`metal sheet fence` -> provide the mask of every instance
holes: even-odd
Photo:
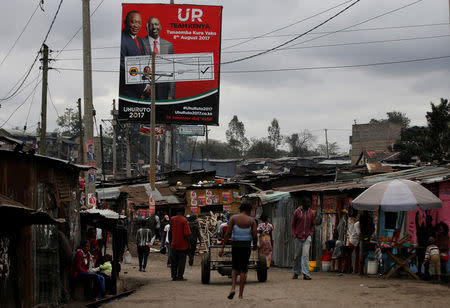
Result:
[[[273,205],[274,206],[271,219],[274,226],[274,230],[272,234],[274,239],[274,243],[272,260],[275,265],[281,267],[290,267],[293,265],[294,253],[294,242],[292,238],[290,227],[292,215],[294,211],[299,205],[300,201],[294,198],[290,197],[288,198],[284,198]]]

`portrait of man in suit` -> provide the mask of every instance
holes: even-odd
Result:
[[[148,35],[142,39],[145,47],[146,54],[151,55],[154,51],[156,55],[160,54],[173,54],[174,52],[173,44],[170,42],[161,38],[160,36],[161,28],[162,28],[159,19],[155,17],[150,17],[147,22],[147,26],[146,27]],[[156,83],[156,100],[175,99],[176,86],[175,82],[167,82],[163,83]],[[148,98],[151,96],[151,87],[147,86],[145,90],[145,97]]]
[[[129,11],[124,20],[124,28],[122,32],[121,39],[120,75],[120,80],[119,95],[134,98],[143,98],[144,90],[146,86],[145,84],[137,84],[129,85],[125,84],[125,75],[127,73],[125,66],[125,57],[130,56],[137,56],[146,55],[146,53],[143,40],[139,37],[137,35],[141,29],[142,25],[142,21],[140,13],[137,11]]]

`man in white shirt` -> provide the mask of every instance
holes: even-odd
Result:
[[[173,44],[170,42],[161,38],[160,36],[161,26],[159,19],[155,17],[150,17],[147,22],[147,31],[148,35],[142,39],[143,41],[146,53],[149,55],[155,52],[155,54],[174,54]],[[165,82],[163,83],[156,83],[156,100],[175,99],[175,82]],[[145,90],[145,94],[146,98],[150,98],[151,94],[151,87],[147,86]]]

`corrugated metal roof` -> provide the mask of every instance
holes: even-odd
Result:
[[[446,167],[440,167],[427,166],[423,167],[419,167],[412,169],[388,173],[377,175],[369,176],[356,180],[344,182],[338,182],[318,183],[277,188],[278,191],[291,192],[295,192],[308,191],[312,192],[333,191],[343,191],[361,188],[362,189],[369,187],[375,183],[395,179],[407,179],[419,182],[420,183],[428,184],[442,181],[450,179],[450,169]]]
[[[118,214],[118,213],[109,209],[87,209],[89,210],[80,211],[80,213],[94,214],[98,214],[106,218],[111,219],[121,219],[126,218],[126,216]]]

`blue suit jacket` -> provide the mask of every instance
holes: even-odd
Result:
[[[120,69],[120,80],[119,95],[124,96],[135,98],[140,98],[146,85],[145,84],[129,85],[125,85],[125,72],[126,74],[125,65],[125,56],[136,56],[145,55],[145,48],[142,39],[137,36],[136,37],[140,46],[140,50],[131,36],[128,31],[123,30],[121,38],[121,46]]]

